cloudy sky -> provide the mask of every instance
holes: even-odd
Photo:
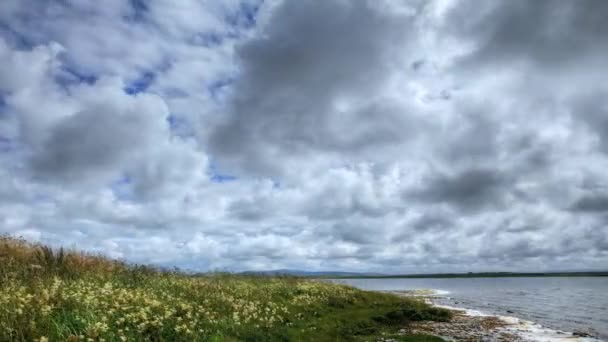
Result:
[[[203,270],[296,269],[390,272],[394,273],[503,270],[592,270],[608,266],[608,0],[495,0],[326,0],[322,1],[270,0],[1,0],[0,5],[0,232],[58,246],[72,247],[136,262]]]

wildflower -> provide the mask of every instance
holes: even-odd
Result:
[[[40,312],[41,310],[42,315],[45,316],[49,314],[51,312],[52,308],[51,306],[47,304],[42,306]]]

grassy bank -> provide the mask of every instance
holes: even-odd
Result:
[[[46,247],[0,236],[0,341],[349,341],[370,341],[383,334],[390,336],[411,321],[424,320],[448,320],[448,311],[433,308],[421,302],[380,293],[361,291],[349,287],[296,278],[239,276],[226,275],[192,276],[175,272],[162,272],[151,268],[131,266],[120,262],[76,252],[55,251]],[[399,341],[442,341],[429,336],[398,336]]]

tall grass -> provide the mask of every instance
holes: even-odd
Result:
[[[350,287],[290,277],[263,277],[216,274],[204,276],[192,276],[175,272],[166,272],[143,266],[134,266],[101,257],[75,251],[51,248],[8,237],[0,237],[0,341],[292,341],[335,341],[361,339],[380,330],[401,327],[410,320],[423,318],[442,320],[449,319],[449,315],[442,311],[438,314],[424,303],[379,293],[360,291]]]

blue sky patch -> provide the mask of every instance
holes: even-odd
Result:
[[[210,174],[210,179],[212,182],[219,183],[224,183],[228,182],[235,181],[238,179],[236,176],[225,174],[223,174],[217,170],[217,168],[216,164],[212,161],[210,164],[209,168]]]
[[[172,113],[165,118],[169,126],[172,135],[177,136],[183,138],[193,137],[194,133],[192,128],[192,124],[182,116]]]
[[[55,82],[62,87],[65,88],[83,83],[90,85],[94,84],[99,78],[95,75],[82,73],[70,67],[63,66],[60,73],[55,76]]]
[[[129,15],[124,18],[128,21],[133,21],[135,22],[144,20],[147,12],[149,11],[149,1],[147,0],[129,0],[132,10],[132,14]]]
[[[280,189],[281,187],[281,183],[279,181],[275,180],[271,181],[273,182],[273,188],[276,189]]]
[[[35,204],[44,204],[53,202],[53,198],[48,194],[44,193],[35,193],[32,198],[32,202]]]
[[[179,125],[179,119],[173,114],[171,114],[167,116],[166,120],[172,130],[177,128]]]
[[[163,97],[172,98],[185,98],[189,96],[188,92],[180,88],[174,87],[169,87],[161,90],[162,94]]]
[[[221,102],[230,85],[235,82],[235,78],[232,77],[220,79],[210,83],[207,88],[212,99],[217,102]]]
[[[202,33],[197,33],[191,40],[192,45],[198,45],[206,47],[213,47],[221,45],[224,41],[224,37],[220,34],[216,32],[206,32]]]
[[[35,44],[23,34],[16,31],[9,25],[0,21],[0,37],[4,37],[8,42],[16,48],[22,50],[28,50],[32,48]]]
[[[210,179],[211,179],[212,182],[221,183],[229,182],[237,180],[237,177],[229,175],[213,174]]]
[[[110,184],[110,188],[113,192],[116,197],[121,200],[133,200],[133,181],[130,177],[125,175]]]
[[[5,153],[10,152],[13,148],[13,144],[11,140],[5,137],[1,136],[0,137],[0,153]]]
[[[241,3],[238,10],[234,13],[228,14],[225,19],[227,23],[233,26],[238,28],[249,29],[255,26],[257,19],[257,15],[263,0],[262,0],[254,4],[246,3]]]
[[[8,117],[11,115],[11,110],[10,112],[9,107],[6,101],[5,94],[4,95],[2,91],[0,91],[0,120]]]
[[[142,76],[131,83],[124,88],[125,92],[130,95],[134,95],[145,91],[151,85],[157,75],[153,72],[149,71],[143,73]]]

